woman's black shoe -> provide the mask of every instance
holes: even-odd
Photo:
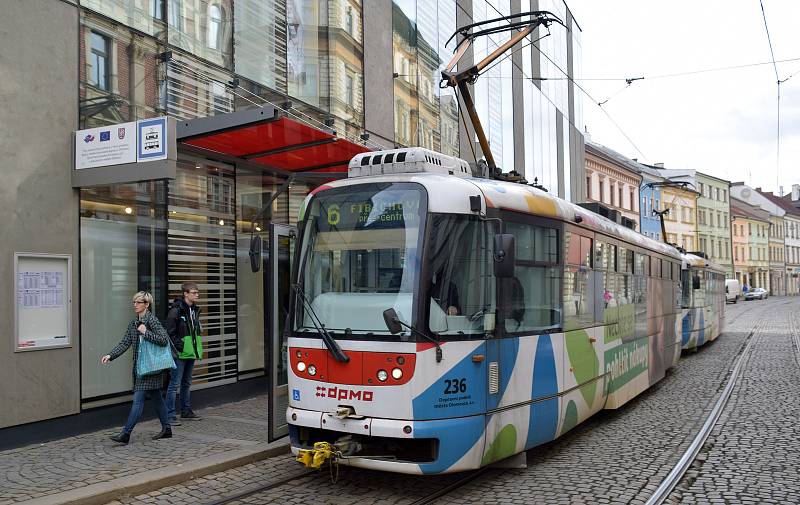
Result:
[[[151,438],[155,440],[166,438],[172,438],[173,434],[171,428],[168,426],[165,428],[162,427],[162,431],[158,434],[155,436]]]
[[[109,438],[114,441],[123,444],[128,444],[130,440],[130,434],[128,433],[122,432],[117,435],[114,435]]]

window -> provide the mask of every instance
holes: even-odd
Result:
[[[586,179],[586,195],[587,199],[591,199],[592,198],[591,189],[591,176],[587,176]]]
[[[220,49],[222,46],[222,42],[224,18],[224,12],[220,6],[216,4],[209,5],[208,35],[207,40],[208,47],[212,49]]]
[[[563,295],[564,329],[567,331],[593,325],[593,311],[594,297],[590,290],[592,243],[592,239],[575,233],[567,231],[565,235],[565,261]]]
[[[625,207],[624,206],[623,199],[623,189],[622,185],[618,185],[618,197],[617,206],[621,208]]]
[[[600,179],[599,184],[599,192],[598,201],[602,203],[604,202],[604,181]]]
[[[355,37],[354,30],[354,23],[353,12],[352,7],[348,6],[346,9],[345,18],[345,29],[349,35]]]
[[[183,31],[183,15],[182,11],[181,0],[169,0],[168,13],[169,24],[174,28],[179,31]]]
[[[91,66],[90,83],[103,90],[110,90],[110,79],[109,75],[110,65],[110,42],[109,38],[95,32],[91,32],[91,57],[90,62]]]
[[[629,194],[630,209],[628,209],[633,211],[635,206],[634,202],[636,202],[635,193],[634,189],[632,188],[631,187]]]
[[[353,107],[354,103],[354,77],[350,74],[345,75],[345,101],[349,107]]]
[[[514,235],[516,239],[515,277],[499,280],[500,290],[498,298],[498,318],[507,333],[522,332],[536,332],[558,327],[561,323],[560,316],[560,299],[561,269],[557,266],[559,254],[559,234],[556,228],[506,221],[506,232]]]
[[[156,19],[163,21],[164,17],[163,8],[164,5],[163,0],[150,0],[150,16]]]
[[[722,197],[723,202],[727,202],[727,190],[722,189]]]

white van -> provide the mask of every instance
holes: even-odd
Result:
[[[741,287],[739,281],[736,279],[725,279],[725,296],[726,302],[731,302],[735,304],[741,296]]]

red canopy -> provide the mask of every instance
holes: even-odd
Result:
[[[228,157],[240,158],[270,168],[288,172],[323,172],[346,173],[349,160],[358,153],[369,151],[366,147],[335,136],[332,132],[315,128],[304,123],[281,115],[271,105],[257,109],[250,109],[222,115],[179,122],[177,134],[179,143],[201,150],[222,154]]]

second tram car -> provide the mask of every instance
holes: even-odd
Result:
[[[679,326],[676,330],[680,336],[682,349],[694,349],[717,338],[722,332],[724,328],[725,288],[725,270],[721,266],[706,259],[696,254],[689,253],[683,255],[681,277],[680,304],[682,311]]]
[[[321,186],[308,197],[301,212],[300,241],[296,258],[295,295],[286,331],[289,362],[289,405],[287,412],[292,451],[312,450],[316,442],[331,442],[340,453],[339,463],[365,468],[420,474],[456,472],[491,464],[561,436],[599,410],[618,408],[663,378],[678,361],[682,347],[697,345],[718,335],[722,310],[716,303],[716,271],[668,245],[650,239],[583,208],[526,185],[472,178],[465,161],[417,148],[359,154],[350,162],[350,178]]]

